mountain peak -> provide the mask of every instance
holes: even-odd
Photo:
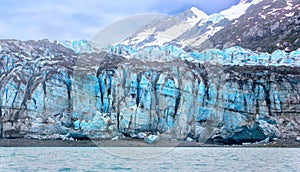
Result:
[[[207,17],[207,14],[204,12],[200,10],[196,7],[192,6],[194,7],[192,7],[188,10],[190,11],[197,16],[198,19],[199,17],[202,18]]]

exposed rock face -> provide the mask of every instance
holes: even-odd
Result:
[[[241,47],[264,52],[272,52],[278,49],[284,50],[287,52],[293,51],[299,48],[300,22],[300,0],[265,0],[260,3],[249,8],[245,14],[236,20],[227,25],[226,27],[218,32],[210,38],[208,40],[209,43],[213,44],[213,47],[226,48],[237,45]]]
[[[51,43],[47,41],[27,42],[12,40],[2,40],[1,45],[1,69],[0,78],[1,86],[1,102],[1,137],[22,137],[28,134],[46,135],[63,134],[78,135],[78,137],[107,138],[119,133],[129,134],[142,132],[165,133],[177,138],[189,137],[196,140],[205,142],[209,140],[215,142],[232,143],[253,142],[276,137],[294,137],[300,134],[299,128],[300,120],[299,114],[300,108],[300,71],[299,66],[281,66],[271,63],[274,55],[269,58],[271,66],[259,65],[259,60],[254,64],[241,66],[222,63],[222,59],[227,59],[227,53],[218,54],[219,62],[205,61],[203,56],[214,59],[215,52],[221,53],[220,49],[199,54],[199,59],[195,59],[195,52],[185,54],[183,58],[173,56],[178,54],[178,49],[172,48],[167,50],[160,48],[161,56],[157,57],[156,49],[151,47],[145,55],[149,60],[123,57],[124,53],[128,55],[133,53],[118,47],[116,53],[96,52],[77,54],[59,43]],[[241,50],[237,49],[228,60],[237,60],[241,58],[239,54]],[[293,60],[299,59],[299,51],[286,55]],[[162,56],[169,57],[167,61],[161,60]],[[83,42],[83,46],[89,46]],[[288,58],[283,55],[283,59]]]

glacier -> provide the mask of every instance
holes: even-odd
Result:
[[[1,87],[0,98],[1,138],[33,137],[65,136],[79,139],[96,138],[113,138],[120,135],[129,136],[137,135],[142,132],[152,137],[164,137],[182,139],[190,138],[196,141],[231,144],[240,144],[246,142],[255,142],[267,139],[282,138],[294,138],[300,135],[300,89],[300,49],[289,53],[279,50],[271,54],[251,51],[240,47],[232,47],[224,50],[214,49],[208,49],[200,52],[196,51],[186,51],[175,46],[154,46],[144,47],[140,49],[122,45],[110,46],[104,49],[98,49],[87,41],[57,41],[51,42],[47,40],[34,41],[0,40],[0,79]]]

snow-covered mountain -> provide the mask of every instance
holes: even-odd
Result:
[[[155,45],[163,45],[174,40],[176,38],[193,27],[201,20],[202,20],[208,17],[204,12],[200,10],[195,7],[193,7],[178,15],[165,17],[164,19],[155,20],[151,23],[140,29],[132,36],[119,43],[125,45],[130,45],[138,47],[141,47]]]
[[[158,45],[160,46],[165,45],[176,45],[180,47],[184,47],[188,45],[194,47],[199,45],[229,24],[230,22],[244,14],[249,7],[258,3],[263,0],[254,0],[252,1],[242,1],[238,4],[230,8],[219,13],[216,13],[208,16],[204,12],[200,10],[195,7],[192,7],[186,11],[177,15],[164,18],[164,19],[154,21],[150,24],[140,29],[132,36],[119,43],[121,44],[139,47],[143,46]]]
[[[194,7],[184,12],[177,15],[168,17],[161,20],[157,20],[146,26],[140,29],[132,36],[119,43],[119,44],[142,48],[141,47],[156,45],[160,46],[175,45],[180,48],[203,50],[209,48],[228,48],[232,46],[239,46],[256,51],[267,52],[272,53],[274,50],[279,49],[289,52],[296,50],[300,47],[300,0],[241,0],[238,4],[218,13],[208,15]]]

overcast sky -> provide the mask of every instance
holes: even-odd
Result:
[[[192,6],[194,6],[202,10],[208,14],[215,13],[230,7],[238,2],[240,0],[1,0],[0,5],[0,39],[10,38],[26,40],[31,39],[42,39],[47,38],[52,40],[56,39],[63,40],[90,39],[103,28],[113,22],[123,18],[138,14],[153,13],[160,13],[169,15],[173,15],[184,11]]]

